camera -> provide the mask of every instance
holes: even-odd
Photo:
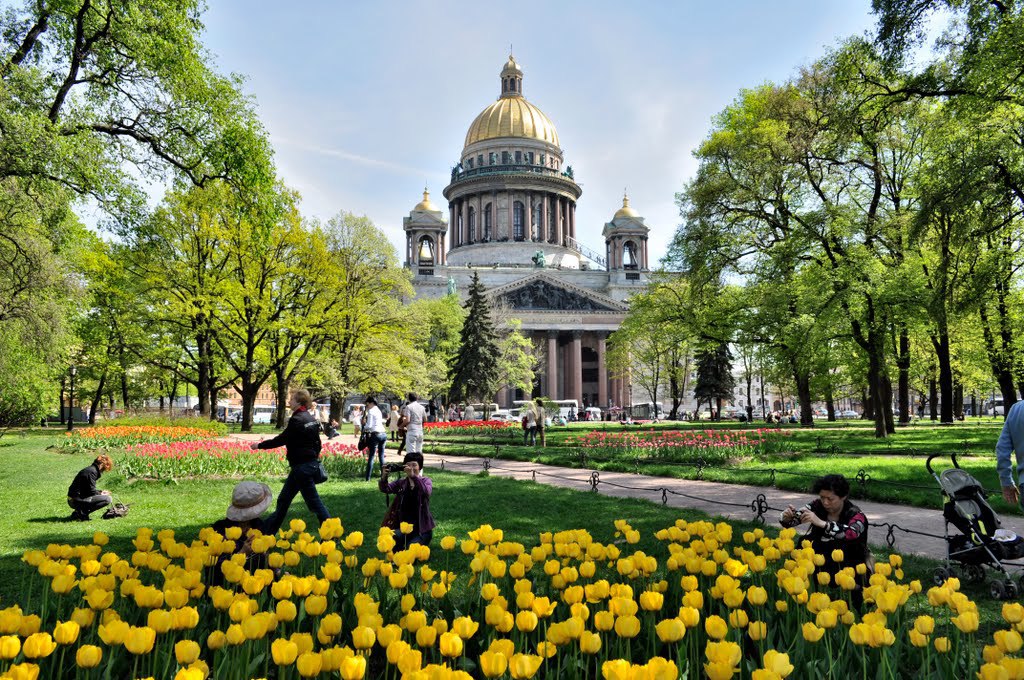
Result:
[[[398,472],[403,472],[405,468],[405,464],[396,462],[388,462],[383,467],[383,472],[390,474]]]

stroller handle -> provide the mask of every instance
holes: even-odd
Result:
[[[932,454],[927,458],[926,463],[926,467],[929,473],[934,475],[931,464],[934,459],[942,456],[944,454]],[[954,454],[950,454],[950,456],[952,463],[955,468],[960,469],[955,452]]]

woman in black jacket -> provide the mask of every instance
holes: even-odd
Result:
[[[319,422],[310,411],[312,400],[307,390],[299,390],[292,394],[289,404],[292,414],[285,429],[277,436],[271,439],[252,443],[251,449],[271,449],[285,446],[290,472],[278,497],[275,511],[265,522],[267,535],[276,533],[283,523],[291,503],[297,493],[301,494],[309,510],[316,515],[321,523],[331,516],[316,490],[316,480],[319,475],[319,457],[321,446]]]

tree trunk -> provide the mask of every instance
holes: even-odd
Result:
[[[1012,358],[996,347],[995,336],[990,325],[986,306],[983,302],[979,309],[979,313],[983,334],[983,339],[993,376],[996,380],[1004,400],[1004,409],[1008,410],[1011,405],[1017,401],[1017,394],[1013,378],[1011,367]],[[1005,340],[1005,335],[1001,334]]]
[[[955,383],[953,391],[953,417],[960,420],[963,413],[964,400],[963,386],[959,383]]]
[[[933,372],[931,377],[929,379],[929,396],[928,398],[930,421],[937,421],[938,401],[938,396],[937,383]]]
[[[121,371],[120,381],[121,397],[125,414],[127,414],[130,406],[129,401],[129,387],[127,374],[125,370]]]
[[[887,436],[895,433],[894,413],[892,408],[893,396],[892,384],[890,379],[887,375],[883,375],[882,385],[883,395],[882,402],[886,405],[882,412],[884,417],[886,432]]]
[[[96,420],[96,415],[99,407],[102,401],[106,377],[107,374],[105,370],[100,377],[97,388],[91,403],[88,421],[90,425],[94,425]]]
[[[825,400],[827,415],[827,422],[836,422],[834,392],[830,373],[825,383]]]
[[[331,392],[330,397],[331,403],[329,413],[330,419],[338,422],[342,422],[344,401],[344,395],[339,392]]]
[[[862,395],[861,393],[863,409],[862,418],[866,420],[874,420],[874,408],[872,399],[867,389],[862,389]]]
[[[290,381],[283,366],[278,366],[275,370],[276,394],[276,401],[277,399],[275,418],[275,424],[278,429],[284,428],[286,421],[286,408],[290,386]]]
[[[810,375],[804,373],[803,375],[795,374],[794,378],[796,382],[797,395],[800,405],[800,423],[801,427],[814,427],[813,412],[811,402]]]
[[[241,394],[242,408],[241,431],[248,432],[252,431],[255,400],[260,386],[253,384],[249,376],[242,376]]]
[[[209,415],[211,411],[210,397],[212,392],[212,368],[210,360],[210,343],[208,335],[200,334],[196,336],[197,350],[197,379],[195,384],[197,388],[199,411],[200,415]]]
[[[977,405],[976,395],[972,392],[970,401],[971,405],[971,412],[972,416],[979,417],[980,419],[980,414],[978,410]]]
[[[906,327],[901,325],[899,340],[899,348],[897,357],[898,377],[898,390],[899,424],[909,424],[911,419],[910,394],[910,381],[909,374],[911,365],[910,342]]]
[[[935,350],[938,364],[938,379],[940,418],[940,422],[946,424],[953,423],[953,381],[948,330],[944,322],[940,321],[938,332],[931,337],[932,343]]]
[[[869,398],[872,404],[873,418],[875,425],[875,437],[884,439],[887,435],[884,397],[885,391],[883,385],[884,380],[883,367],[883,358],[879,356],[875,330],[869,333],[871,351],[869,353],[869,365],[868,378]]]
[[[209,390],[209,420],[216,420],[218,402],[219,388],[214,383],[214,376],[211,375],[211,382]]]

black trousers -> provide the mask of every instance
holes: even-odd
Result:
[[[113,501],[109,495],[98,494],[94,496],[78,499],[68,498],[68,503],[78,516],[88,517],[91,513],[108,505]]]

